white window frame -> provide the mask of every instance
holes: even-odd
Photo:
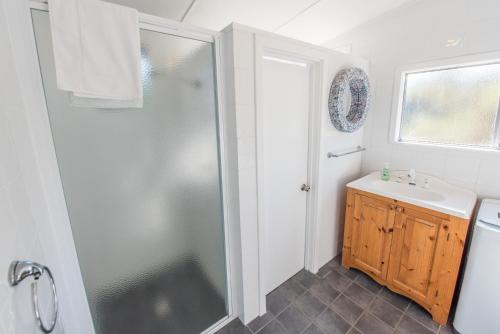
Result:
[[[390,134],[389,142],[394,145],[409,146],[414,146],[443,149],[475,150],[484,151],[500,151],[500,109],[496,122],[496,133],[495,146],[488,147],[484,146],[465,145],[412,141],[400,141],[400,135],[406,79],[407,74],[426,72],[472,66],[500,63],[500,52],[491,52],[443,59],[401,66],[396,69],[394,78],[393,103],[391,115]]]

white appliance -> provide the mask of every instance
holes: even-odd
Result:
[[[466,265],[464,278],[453,325],[460,334],[500,334],[500,200],[484,199],[482,203],[477,217]]]

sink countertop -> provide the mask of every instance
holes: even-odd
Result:
[[[380,178],[380,172],[376,171],[369,174],[359,179],[347,184],[348,187],[380,195],[425,208],[465,219],[470,219],[476,204],[477,196],[474,192],[447,183],[435,177],[419,173],[417,173],[416,181],[416,185],[408,185],[407,171],[393,171],[389,181],[382,181]],[[429,187],[424,189],[425,180],[429,181]],[[402,176],[402,183],[397,182],[399,176]]]

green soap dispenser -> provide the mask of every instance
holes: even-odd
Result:
[[[384,181],[389,181],[390,179],[390,168],[389,163],[385,163],[384,166],[384,167],[381,172],[381,179]]]

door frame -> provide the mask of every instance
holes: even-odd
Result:
[[[35,163],[31,168],[32,174],[28,186],[31,204],[36,203],[36,211],[39,215],[36,219],[36,226],[43,251],[56,279],[59,295],[60,317],[59,322],[66,333],[79,334],[95,333],[78,260],[54,147],[40,70],[30,9],[48,11],[48,3],[31,0],[5,0],[5,8],[12,45],[12,51],[16,60],[16,68],[19,78],[25,110],[24,130],[28,133],[31,148],[30,152],[21,152],[32,156]],[[229,197],[229,177],[227,167],[228,154],[227,149],[227,130],[224,126],[227,114],[224,104],[223,59],[222,44],[220,33],[151,15],[139,13],[139,27],[144,29],[213,43],[214,47],[218,136],[219,142],[219,155],[221,180],[226,270],[227,300],[228,315],[221,319],[203,332],[203,334],[214,333],[235,318],[234,307],[237,303],[237,296],[232,289],[234,285],[230,260],[231,249],[236,246],[229,236],[230,225],[228,218],[234,209],[234,205]]]
[[[318,269],[315,259],[317,243],[318,197],[319,162],[320,150],[322,89],[324,60],[322,53],[314,49],[306,48],[300,42],[285,38],[277,38],[269,34],[260,33],[255,35],[255,53],[254,64],[255,72],[256,138],[257,182],[257,216],[258,222],[259,296],[259,314],[264,315],[267,311],[266,305],[265,272],[266,268],[264,211],[265,203],[264,179],[263,174],[264,168],[263,153],[265,149],[263,137],[263,125],[264,119],[262,83],[263,57],[268,56],[280,57],[286,60],[303,62],[307,64],[310,69],[310,103],[308,113],[308,149],[307,178],[306,182],[310,185],[311,189],[307,195],[306,206],[305,249],[304,259],[305,269],[315,273]]]

